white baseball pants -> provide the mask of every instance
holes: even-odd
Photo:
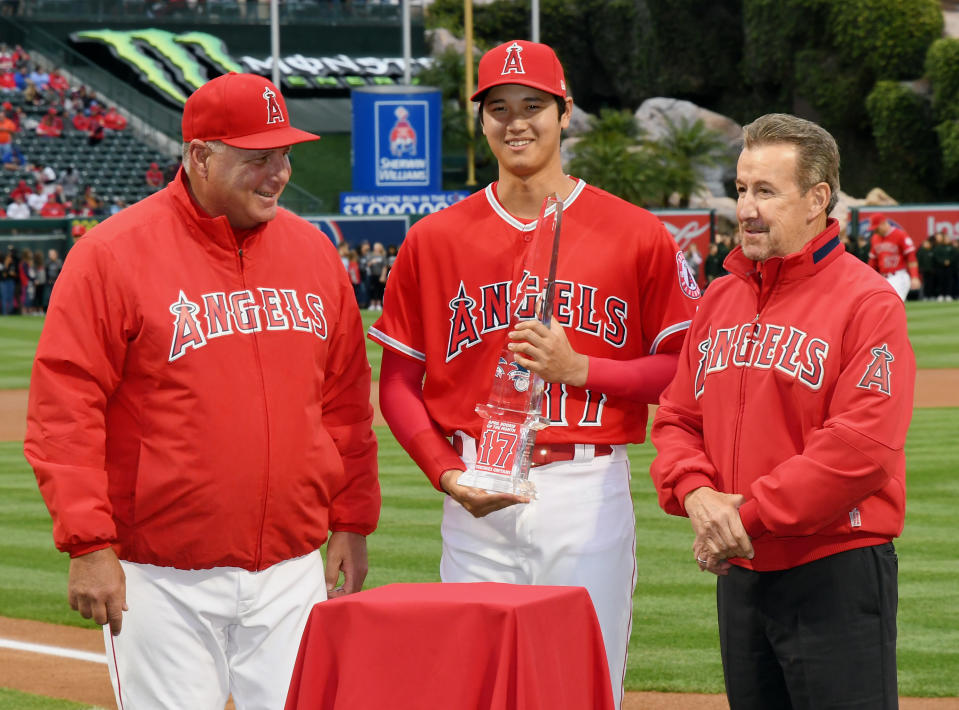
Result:
[[[901,269],[896,272],[885,274],[885,278],[894,289],[903,301],[905,301],[910,290],[911,280],[907,269]]]
[[[229,566],[207,570],[187,570],[123,562],[129,611],[124,613],[121,633],[114,638],[104,626],[106,652],[118,710],[222,710],[231,692],[237,710],[275,710],[284,707],[302,633],[313,604],[326,599],[324,568],[319,550],[299,558],[285,561],[256,573]]]
[[[593,457],[593,445],[578,445],[575,460],[534,467],[529,476],[536,486],[537,496],[530,504],[512,506],[477,519],[449,496],[445,500],[442,526],[443,548],[440,571],[443,582],[491,582],[586,587],[594,606],[603,635],[616,708],[620,708],[632,617],[632,595],[636,585],[635,518],[629,485],[630,469],[625,446],[614,446],[610,456]],[[468,437],[463,440],[463,461],[470,466],[475,460],[475,441]]]

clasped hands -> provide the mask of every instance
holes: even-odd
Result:
[[[728,559],[737,557],[751,559],[754,553],[751,541],[743,526],[738,510],[745,501],[744,495],[736,494],[725,494],[708,487],[700,487],[687,494],[684,500],[684,505],[695,534],[693,552],[701,570],[711,572],[717,575],[726,575],[731,565]]]

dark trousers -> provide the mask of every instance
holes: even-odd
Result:
[[[720,641],[726,688],[731,710],[895,710],[898,706],[896,666],[896,621],[898,598],[898,561],[893,543],[847,551],[785,571],[757,572],[733,566],[728,576],[718,577],[717,596]]]

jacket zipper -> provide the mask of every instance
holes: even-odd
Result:
[[[761,283],[756,295],[756,314],[751,322],[750,345],[748,354],[747,365],[742,367],[740,372],[739,401],[733,446],[733,471],[732,490],[746,495],[747,491],[740,491],[739,484],[741,437],[744,419],[746,376],[750,368],[748,364],[752,360],[755,341],[759,328],[759,320],[762,312],[771,299],[772,292],[778,285],[778,277],[764,301]],[[759,278],[762,280],[762,273]]]
[[[270,444],[269,409],[267,400],[265,380],[262,361],[260,355],[257,331],[252,331],[253,346],[257,372],[261,390],[264,416],[264,433],[266,457],[265,463],[263,499],[260,522],[257,534],[257,541],[254,560],[254,569],[259,571],[262,559],[262,548],[270,485]],[[242,248],[238,248],[237,252],[238,262],[242,287],[246,289],[246,283],[244,261],[244,253]]]

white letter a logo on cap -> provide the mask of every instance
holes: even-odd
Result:
[[[505,75],[511,73],[522,74],[526,73],[523,66],[521,54],[523,48],[514,41],[507,49],[507,55],[505,59],[504,66],[501,75]]]
[[[267,125],[277,123],[281,123],[285,121],[282,111],[276,98],[276,94],[268,87],[266,87],[262,95],[267,104]]]

